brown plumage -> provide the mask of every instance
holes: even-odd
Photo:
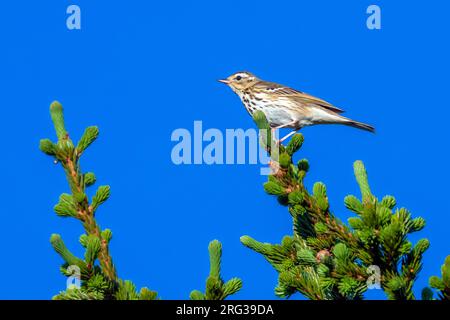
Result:
[[[248,112],[252,115],[255,111],[260,110],[265,114],[270,125],[273,129],[286,128],[290,128],[294,129],[291,133],[281,139],[280,142],[287,138],[303,127],[319,124],[341,124],[373,132],[375,131],[374,127],[364,123],[352,120],[341,115],[344,111],[321,99],[283,85],[271,82],[267,82],[260,79],[248,72],[237,72],[226,79],[219,81],[227,84],[241,99]]]

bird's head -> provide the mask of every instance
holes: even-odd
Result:
[[[233,91],[238,92],[239,92],[251,87],[261,80],[256,77],[256,76],[249,72],[238,72],[234,74],[225,79],[218,81],[227,84]]]

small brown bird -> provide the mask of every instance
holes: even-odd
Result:
[[[280,140],[280,143],[285,140],[303,127],[319,124],[341,124],[350,126],[372,132],[375,132],[374,127],[364,123],[358,122],[340,115],[344,111],[323,100],[280,84],[264,81],[249,72],[238,72],[225,79],[219,81],[226,84],[239,96],[250,115],[259,110],[265,114],[270,125],[273,130],[283,128],[293,128],[294,130]]]

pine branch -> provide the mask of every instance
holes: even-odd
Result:
[[[206,289],[205,294],[197,290],[192,291],[190,295],[190,300],[224,300],[229,296],[237,292],[241,289],[242,285],[242,281],[238,278],[233,278],[226,282],[225,283],[221,277],[221,267],[222,247],[221,243],[217,240],[213,240],[209,245],[210,267],[210,273],[207,279],[206,284]]]
[[[75,147],[66,130],[65,126],[62,105],[55,101],[50,107],[50,113],[58,140],[56,144],[47,138],[40,141],[40,149],[46,154],[54,157],[56,162],[59,162],[65,171],[71,194],[61,194],[58,204],[53,208],[60,217],[70,217],[79,220],[83,225],[85,232],[80,238],[81,245],[86,249],[84,259],[74,256],[67,248],[59,235],[52,235],[50,242],[55,250],[65,261],[60,271],[68,277],[73,276],[74,265],[80,272],[79,276],[82,283],[80,288],[69,289],[55,296],[54,299],[157,299],[157,293],[144,288],[138,293],[133,283],[119,279],[109,251],[109,243],[112,237],[110,229],[101,230],[95,219],[95,214],[98,209],[110,196],[110,186],[100,186],[90,202],[86,193],[86,188],[93,185],[96,181],[94,173],[90,172],[83,174],[79,162],[81,156],[85,151],[98,137],[99,132],[97,127],[90,127],[86,129],[81,139]]]
[[[117,279],[116,271],[109,253],[108,243],[101,238],[101,231],[94,218],[94,213],[98,206],[106,200],[109,193],[109,187],[100,187],[108,190],[101,193],[101,196],[95,196],[90,206],[85,190],[84,176],[81,172],[79,161],[79,157],[86,147],[94,141],[98,135],[98,129],[94,129],[86,130],[91,132],[88,138],[84,135],[80,141],[83,149],[75,148],[65,128],[62,105],[57,102],[53,102],[50,108],[50,112],[58,139],[56,146],[54,147],[55,153],[54,155],[61,164],[66,173],[72,195],[63,194],[58,205],[54,208],[58,215],[74,217],[82,222],[87,235],[95,236],[101,243],[98,254],[98,258],[102,267],[102,270],[110,282],[115,283]],[[43,151],[48,154],[48,148],[44,148]],[[48,142],[41,143],[41,150],[43,145],[48,144]]]
[[[444,300],[450,301],[450,256],[447,256],[444,263],[441,268],[441,277],[435,276],[430,277],[429,281],[429,285],[434,289],[438,290],[438,295],[439,299]],[[425,293],[427,300],[431,300],[433,295],[432,291],[425,287],[423,294]]]
[[[355,235],[359,240],[359,247],[355,248],[361,252],[360,257],[366,265],[377,265],[382,272],[381,285],[387,294],[389,299],[402,300],[415,299],[412,289],[415,280],[422,267],[422,254],[430,247],[427,239],[420,240],[414,247],[407,239],[408,234],[424,229],[425,223],[423,218],[412,219],[410,213],[404,208],[394,210],[396,203],[395,198],[391,196],[385,196],[380,202],[370,191],[366,171],[362,162],[356,161],[354,166],[355,170],[355,175],[361,190],[362,203],[355,205],[355,197],[346,198],[346,205],[351,198],[348,208],[357,213],[358,217],[349,219],[349,223],[355,231]]]
[[[54,210],[58,216],[75,218],[81,222],[86,233],[80,236],[79,242],[85,249],[84,259],[77,257],[70,252],[59,235],[53,234],[50,241],[55,250],[62,258],[64,262],[60,269],[63,274],[68,277],[75,277],[81,281],[80,288],[72,287],[54,296],[54,300],[104,300],[108,299],[123,300],[152,300],[159,299],[157,293],[144,287],[138,292],[134,283],[128,280],[119,279],[109,251],[109,244],[112,238],[112,232],[108,229],[101,230],[95,219],[95,214],[101,205],[110,198],[110,186],[100,186],[90,202],[86,193],[86,188],[95,184],[96,180],[95,174],[91,172],[82,173],[79,161],[81,156],[93,142],[98,138],[99,132],[97,127],[88,127],[75,148],[65,128],[62,106],[57,102],[53,102],[50,108],[50,112],[58,139],[57,144],[48,139],[41,140],[40,149],[46,154],[55,158],[55,161],[61,164],[65,171],[71,194],[65,193],[60,196],[59,201]],[[210,274],[208,278],[205,294],[195,290],[191,294],[191,299],[200,300],[222,300],[240,290],[242,286],[242,281],[236,277],[224,283],[220,275],[221,267],[222,245],[216,240],[211,242],[209,246],[210,260]]]

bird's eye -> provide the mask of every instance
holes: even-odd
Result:
[[[235,80],[239,81],[243,78],[241,76],[237,76],[235,79]]]

